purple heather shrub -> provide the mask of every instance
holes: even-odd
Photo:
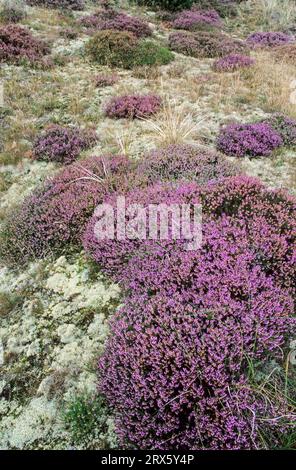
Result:
[[[252,157],[264,156],[267,157],[271,155],[273,151],[283,145],[283,140],[279,133],[274,130],[268,123],[262,123],[257,123],[246,124],[238,123],[233,123],[221,128],[220,133],[217,139],[217,149],[230,156],[241,157],[247,156]]]
[[[30,31],[24,27],[12,24],[0,27],[0,62],[8,62],[19,63],[23,61],[27,61],[34,63],[42,60],[45,55],[49,53],[49,48],[44,42],[34,37]]]
[[[284,413],[278,404],[273,404],[250,387],[247,379],[248,361],[281,357],[286,338],[295,326],[292,300],[287,291],[276,286],[255,263],[254,254],[248,250],[246,238],[241,238],[242,232],[226,220],[212,222],[205,229],[205,247],[194,252],[176,252],[176,257],[163,259],[155,263],[145,260],[144,272],[151,285],[155,285],[155,293],[145,287],[143,292],[128,298],[125,304],[112,320],[110,337],[104,354],[99,363],[99,388],[105,395],[116,416],[116,431],[124,447],[168,450],[173,449],[191,450],[196,449],[248,449],[261,448],[260,431],[272,431],[275,417]],[[143,263],[138,267],[134,261],[134,274],[143,275]],[[225,230],[229,238],[221,236]]]
[[[256,32],[249,35],[246,41],[251,47],[258,48],[267,48],[279,46],[289,43],[294,41],[294,37],[289,35],[282,32]]]
[[[149,184],[158,182],[181,181],[194,181],[200,184],[204,184],[210,181],[216,180],[222,177],[233,176],[239,173],[239,168],[229,162],[221,155],[214,152],[208,151],[192,145],[180,144],[182,145],[171,145],[165,148],[156,150],[145,156],[138,166],[138,170],[139,176],[147,180]]]
[[[201,31],[194,33],[178,32],[172,33],[169,37],[169,46],[173,51],[198,58],[209,58],[222,57],[231,54],[247,53],[248,48],[244,42],[230,37],[220,32],[215,32]]]
[[[222,179],[216,182],[211,182],[202,188],[200,195],[204,212],[215,218],[224,214],[244,221],[249,235],[249,242],[257,254],[258,261],[268,275],[273,276],[277,283],[286,288],[295,290],[296,266],[296,199],[285,191],[268,189],[259,179],[239,175],[235,177]]]
[[[184,10],[177,15],[174,21],[172,26],[177,29],[182,29],[192,31],[209,28],[216,28],[222,26],[222,22],[220,17],[218,13],[214,10]]]
[[[127,95],[113,98],[109,101],[105,107],[105,114],[110,118],[120,119],[124,118],[133,119],[140,118],[152,115],[158,112],[160,108],[161,104],[161,98],[155,95],[149,94],[151,95]]]
[[[219,72],[232,72],[242,68],[246,68],[252,66],[255,62],[256,61],[249,56],[237,54],[230,54],[230,55],[223,57],[219,59],[214,62],[213,67],[214,71]]]
[[[139,188],[129,192],[126,196],[126,207],[131,207],[136,203],[147,209],[150,204],[198,204],[202,205],[204,222],[210,219],[217,220],[224,216],[230,217],[234,224],[244,230],[243,235],[246,240],[246,249],[251,250],[256,254],[256,261],[268,275],[273,277],[281,287],[293,289],[296,270],[296,253],[295,246],[296,224],[296,203],[294,198],[281,191],[273,191],[266,188],[259,180],[239,175],[210,182],[206,185],[200,187],[193,183],[183,184],[177,187],[171,184],[157,184],[143,189]],[[145,264],[148,256],[156,258],[155,267],[155,273],[160,276],[160,263],[175,251],[177,254],[184,251],[184,240],[174,240],[169,236],[167,240],[151,240],[148,232],[145,240],[133,238],[106,240],[97,239],[94,229],[98,219],[94,215],[89,222],[83,237],[83,243],[87,252],[101,267],[107,274],[112,276],[126,287],[136,291],[137,285],[148,288],[149,282],[146,278]],[[114,207],[115,223],[117,219],[117,201],[114,196],[107,199],[110,205]],[[133,268],[142,265],[142,274],[133,275]],[[126,217],[126,226],[128,227],[132,217],[127,210]],[[243,249],[241,239],[238,245]],[[238,242],[233,240],[234,245]]]
[[[108,74],[107,74],[102,73],[95,76],[94,80],[96,87],[104,87],[111,86],[115,84],[119,81],[119,77],[116,73]]]
[[[86,159],[68,166],[55,177],[46,181],[42,187],[36,190],[26,199],[18,210],[14,212],[6,224],[5,231],[10,247],[1,246],[1,250],[11,262],[23,262],[34,257],[41,258],[49,254],[54,250],[60,250],[66,244],[79,244],[80,238],[88,221],[97,205],[102,202],[104,198],[115,190],[122,191],[126,190],[129,183],[128,174],[130,170],[130,162],[125,156],[114,156],[110,157],[100,156]]]
[[[76,127],[64,127],[56,125],[53,125],[40,135],[36,139],[33,146],[33,158],[37,160],[53,161],[67,165],[73,162],[78,157],[82,150],[86,150],[96,144],[97,137],[94,131],[83,131]]]
[[[138,18],[130,16],[124,13],[115,11],[114,9],[102,9],[92,15],[82,18],[79,22],[84,26],[91,29],[96,30],[112,30],[128,32],[139,38],[142,37],[147,37],[152,35],[152,31],[148,24]]]
[[[296,146],[296,120],[293,119],[280,113],[276,113],[263,121],[271,126],[281,137],[283,139],[284,145],[289,146]]]

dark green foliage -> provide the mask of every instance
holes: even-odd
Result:
[[[144,5],[161,9],[165,10],[169,10],[173,11],[186,9],[191,7],[193,5],[194,1],[195,0],[135,0],[135,4],[136,3],[140,5]]]
[[[89,443],[95,440],[100,444],[100,448],[108,448],[109,446],[108,442],[104,442],[104,437],[108,431],[108,425],[109,413],[102,397],[98,396],[92,398],[87,395],[79,395],[66,405],[63,415],[64,424],[71,436],[73,444],[87,447]]]

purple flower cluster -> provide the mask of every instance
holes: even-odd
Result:
[[[44,42],[34,37],[28,29],[14,24],[9,24],[9,25],[0,27],[0,62],[13,62],[18,63],[24,61],[28,61],[33,63],[42,60],[43,56],[49,53],[49,48]]]
[[[268,190],[259,180],[239,175],[232,177],[222,178],[217,181],[212,181],[201,187],[193,183],[182,184],[176,187],[169,184],[158,184],[142,189],[138,188],[126,194],[126,207],[137,203],[146,208],[151,204],[202,204],[204,221],[211,218],[215,221],[224,216],[231,218],[241,227],[245,228],[246,244],[256,255],[257,264],[282,287],[292,289],[296,271],[295,261],[296,257],[295,244],[296,224],[295,220],[296,206],[295,199],[284,192]],[[94,216],[88,223],[83,239],[85,249],[107,274],[113,276],[127,288],[135,292],[138,288],[142,289],[146,286],[151,291],[158,286],[152,287],[151,282],[147,277],[145,265],[148,254],[156,259],[155,264],[156,282],[160,282],[160,269],[157,265],[167,258],[173,248],[179,253],[184,251],[184,240],[173,240],[169,239],[160,243],[147,237],[145,241],[136,239],[116,240],[97,240],[93,230],[98,218]],[[107,200],[113,206],[116,217],[116,197],[112,197]],[[126,222],[129,223],[129,217],[126,213]]]
[[[155,95],[127,95],[113,98],[109,101],[105,107],[105,114],[110,118],[121,119],[123,118],[134,119],[152,115],[156,113],[160,109],[161,103],[161,98]]]
[[[217,149],[230,156],[241,157],[247,156],[251,157],[264,156],[270,156],[274,150],[283,145],[283,140],[279,133],[274,130],[269,124],[265,123],[242,124],[238,123],[233,123],[222,128],[217,139]]]
[[[254,63],[256,61],[249,56],[238,54],[230,54],[230,55],[223,57],[219,59],[214,62],[213,67],[214,71],[219,72],[233,72],[237,70],[242,68],[246,68],[252,66]]]
[[[124,31],[133,33],[137,37],[147,37],[152,35],[152,31],[148,24],[138,18],[130,16],[124,13],[111,9],[102,9],[92,15],[83,18],[79,21],[83,26],[97,30],[111,30]]]
[[[249,45],[255,48],[267,48],[279,46],[284,45],[293,41],[294,39],[293,37],[282,32],[256,32],[249,35],[246,41]]]
[[[96,87],[100,88],[103,87],[111,86],[117,83],[119,79],[119,77],[116,73],[108,74],[101,73],[101,74],[96,75],[94,79]]]
[[[124,306],[115,316],[111,325],[111,336],[99,365],[100,389],[106,396],[117,416],[117,432],[123,445],[134,448],[167,450],[172,449],[247,449],[260,447],[259,429],[261,417],[266,419],[265,427],[270,429],[267,418],[275,418],[279,412],[277,406],[267,402],[263,396],[251,390],[247,382],[247,360],[264,360],[268,357],[280,355],[287,336],[294,326],[292,299],[287,291],[278,287],[265,274],[256,263],[256,255],[248,246],[248,237],[246,232],[227,218],[221,218],[219,222],[210,222],[204,226],[204,242],[202,250],[187,253],[178,249],[171,251],[170,256],[162,257],[153,252],[142,258],[133,259],[131,271],[138,286],[137,276],[145,274],[145,282],[140,289],[128,298]]]
[[[222,26],[222,22],[220,17],[218,13],[214,10],[184,10],[177,15],[173,23],[173,27],[177,29],[182,29],[192,31],[199,30],[205,28],[213,28]]]
[[[125,304],[112,321],[110,338],[99,365],[100,389],[106,396],[117,417],[117,431],[123,446],[150,449],[247,449],[261,447],[260,433],[265,432],[272,434],[276,417],[286,412],[280,403],[273,404],[248,385],[248,363],[253,360],[263,362],[281,355],[286,338],[295,328],[292,294],[295,275],[296,200],[284,192],[269,190],[259,180],[242,175],[213,181],[201,187],[193,183],[179,185],[159,184],[132,191],[126,195],[126,205],[137,203],[144,207],[154,204],[202,204],[204,213],[202,249],[193,251],[184,251],[184,240],[127,240],[97,241],[94,236],[95,216],[90,222],[84,235],[84,247],[106,272],[122,284],[128,295]],[[111,197],[107,201],[115,207],[116,199]]]
[[[41,258],[48,255],[54,250],[58,251],[66,244],[76,244],[80,242],[80,238],[88,221],[97,205],[109,194],[116,189],[126,190],[128,185],[128,173],[130,169],[130,163],[126,157],[117,156],[103,157],[91,157],[68,166],[52,179],[48,179],[41,188],[37,189],[32,195],[27,198],[17,212],[12,215],[6,225],[10,247],[1,247],[2,251],[6,251],[6,257],[12,261],[23,262],[36,257]]]
[[[169,37],[169,45],[171,50],[187,55],[198,58],[209,58],[222,57],[226,55],[240,53],[245,53],[247,50],[246,44],[242,41],[228,37],[220,32],[213,32],[201,31],[197,33],[174,32]]]
[[[96,143],[97,139],[95,132],[87,131],[83,131],[75,127],[64,127],[56,125],[53,125],[40,135],[36,139],[33,146],[33,157],[37,160],[53,161],[67,165],[73,162],[79,155],[81,151],[91,147]]]
[[[216,153],[208,151],[192,145],[171,145],[165,148],[154,151],[147,155],[140,163],[137,170],[140,178],[142,178],[149,184],[159,181],[163,182],[176,181],[194,181],[200,184],[206,184],[207,182],[216,180],[228,176],[232,176],[238,173],[238,168],[225,160],[222,156]]]

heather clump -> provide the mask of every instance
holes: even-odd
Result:
[[[172,51],[198,58],[209,58],[222,57],[229,54],[244,53],[247,51],[246,44],[242,41],[232,38],[220,32],[212,32],[203,31],[196,33],[190,33],[180,32],[172,33],[169,37],[169,44]]]
[[[114,31],[99,31],[89,40],[86,46],[86,52],[92,60],[102,65],[131,69],[138,66],[156,66],[168,64],[174,59],[174,55],[166,48],[150,40],[140,40],[131,33]]]
[[[146,276],[149,285],[143,284],[143,291],[129,297],[111,323],[111,335],[104,354],[99,363],[99,387],[116,413],[117,433],[123,445],[139,448],[168,450],[173,449],[248,449],[262,447],[261,430],[272,432],[275,424],[274,418],[285,409],[282,403],[267,403],[264,395],[250,388],[248,381],[248,361],[264,361],[268,358],[281,358],[282,348],[289,333],[295,325],[293,318],[293,302],[287,291],[276,286],[256,264],[254,252],[248,250],[244,231],[233,226],[229,220],[223,219],[205,226],[204,249],[189,253],[176,251],[172,257],[137,259],[133,264],[134,275]],[[289,429],[289,417],[281,422],[282,429]]]
[[[182,29],[192,31],[196,31],[206,29],[213,29],[218,28],[222,26],[222,22],[220,17],[218,13],[214,10],[196,10],[184,10],[178,14],[173,22],[172,26],[177,29]]]
[[[73,164],[67,167],[54,178],[46,180],[42,187],[34,191],[32,195],[26,198],[21,207],[14,211],[6,222],[1,233],[1,254],[3,258],[13,263],[21,263],[33,258],[41,258],[50,254],[54,251],[59,251],[67,244],[78,244],[85,227],[95,208],[106,196],[116,189],[124,191],[128,185],[128,172],[131,167],[127,157],[113,156],[111,157],[92,157]]]
[[[160,109],[161,103],[161,98],[155,95],[149,94],[151,95],[127,95],[113,98],[109,101],[105,107],[105,113],[107,117],[115,119],[121,119],[125,118],[130,119],[134,119],[141,118],[155,114]]]
[[[27,28],[12,24],[0,27],[0,62],[10,62],[18,64],[24,62],[28,62],[32,63],[39,62],[43,59],[45,55],[49,53],[49,48],[44,42],[33,36],[31,32]]]
[[[92,60],[102,65],[120,67],[130,69],[133,65],[133,55],[138,44],[138,40],[132,33],[126,32],[119,32],[108,30],[110,31],[102,31],[98,32],[90,39],[86,45],[86,52]]]
[[[67,165],[73,162],[79,155],[83,151],[95,145],[97,138],[95,132],[89,131],[84,131],[76,127],[66,127],[55,125],[53,125],[38,136],[33,145],[33,158],[37,160],[52,161]]]
[[[245,176],[239,175],[210,181],[205,185],[200,187],[193,182],[176,186],[168,183],[164,184],[155,184],[144,189],[139,188],[129,192],[126,196],[126,206],[141,204],[145,209],[151,204],[164,204],[170,205],[179,204],[201,204],[203,209],[203,222],[209,219],[218,219],[226,216],[238,227],[244,229],[245,245],[256,254],[256,263],[282,287],[292,289],[295,275],[295,216],[296,210],[295,199],[284,192],[269,190],[258,180]],[[84,247],[89,254],[101,267],[105,272],[135,291],[139,285],[148,289],[148,283],[145,265],[148,255],[154,259],[155,272],[160,272],[158,265],[164,259],[169,258],[172,251],[176,251],[176,256],[184,251],[184,240],[180,239],[174,240],[150,240],[148,234],[145,240],[134,239],[116,240],[98,240],[94,233],[94,227],[98,218],[94,216],[89,222],[83,237]],[[116,221],[116,198],[110,197],[107,202],[114,208]],[[126,222],[129,223],[129,215],[126,213]],[[164,269],[164,283],[167,270]],[[139,266],[135,275],[135,266]]]
[[[103,9],[98,11],[92,15],[84,17],[80,20],[80,24],[88,28],[95,30],[114,30],[118,31],[129,32],[133,34],[138,38],[143,37],[152,36],[152,30],[145,22],[138,18],[130,16],[122,12],[119,12],[113,9]]]
[[[281,113],[275,113],[275,114],[270,116],[270,117],[263,121],[271,126],[281,137],[283,141],[285,146],[295,146],[296,142],[296,120],[293,119]]]
[[[251,66],[255,63],[255,60],[249,56],[237,54],[231,54],[229,55],[221,58],[215,61],[213,65],[213,70],[217,72],[232,72],[236,71],[240,69],[247,68]]]
[[[270,48],[274,47],[281,46],[294,41],[294,38],[291,36],[282,32],[275,32],[259,32],[253,33],[247,37],[246,41],[248,45],[254,48]]]
[[[283,145],[283,140],[279,133],[268,123],[259,123],[247,124],[233,123],[221,128],[220,133],[217,139],[217,149],[230,156],[241,157],[247,156],[250,157],[258,157],[260,156],[269,157],[273,151]]]
[[[192,145],[171,145],[165,148],[153,151],[144,158],[140,163],[138,167],[139,176],[147,180],[149,184],[158,182],[181,181],[194,181],[200,184],[206,184],[207,182],[216,180],[222,177],[233,176],[239,172],[239,168],[228,162],[220,155],[216,153],[208,151]]]

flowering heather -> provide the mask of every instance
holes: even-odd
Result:
[[[240,157],[249,156],[247,157],[270,156],[275,149],[283,145],[283,140],[279,133],[277,133],[268,123],[241,124],[239,123],[233,123],[222,128],[217,139],[217,149],[230,156]]]
[[[271,126],[281,137],[283,139],[284,145],[289,146],[294,146],[296,143],[296,121],[293,119],[280,113],[277,113],[263,121]]]
[[[0,62],[10,62],[19,63],[23,61],[28,61],[33,63],[41,60],[43,56],[49,53],[49,49],[44,42],[34,37],[28,29],[17,25],[9,24],[9,25],[0,27]]]
[[[295,199],[284,192],[268,190],[259,180],[243,176],[233,176],[210,182],[206,185],[200,187],[193,183],[182,184],[177,187],[167,184],[158,184],[142,189],[135,189],[126,194],[126,205],[141,204],[144,208],[152,204],[201,204],[203,209],[203,220],[212,219],[216,220],[224,216],[230,217],[233,223],[245,230],[244,235],[246,242],[247,249],[256,253],[256,261],[267,274],[273,276],[276,282],[285,288],[293,288],[296,271],[295,259],[296,209]],[[83,237],[83,243],[86,250],[89,254],[103,269],[107,273],[134,291],[140,286],[148,288],[150,282],[146,277],[146,271],[145,264],[148,256],[156,258],[155,271],[160,277],[160,261],[168,256],[174,250],[177,254],[184,251],[184,240],[174,240],[170,239],[161,241],[129,239],[123,240],[99,240],[95,237],[94,229],[97,219],[95,215],[89,222]],[[116,197],[109,197],[108,202],[114,207],[116,220]],[[127,224],[130,219],[126,213]],[[137,272],[133,273],[136,266]]]
[[[216,180],[222,177],[233,176],[239,172],[238,168],[224,159],[221,155],[190,145],[171,145],[166,148],[156,150],[145,156],[138,166],[139,177],[143,176],[143,179],[147,179],[149,184],[154,183],[159,181],[163,182],[176,181],[194,181],[200,184],[204,184],[210,181]]]
[[[104,354],[99,363],[99,388],[106,396],[117,417],[116,426],[122,444],[127,447],[146,449],[248,449],[262,446],[258,430],[263,425],[265,430],[272,430],[272,419],[280,414],[278,404],[272,404],[249,387],[247,379],[247,360],[260,360],[280,356],[286,337],[295,325],[292,300],[286,291],[277,287],[254,263],[254,254],[247,249],[247,243],[240,230],[232,227],[226,219],[219,223],[211,223],[206,229],[204,250],[191,253],[177,253],[178,259],[164,258],[153,266],[148,258],[145,265],[146,273],[154,283],[156,292],[145,291],[127,299],[125,306],[116,314],[111,324],[111,335]],[[228,231],[228,239],[220,235]],[[266,418],[264,425],[260,423],[260,418]],[[134,262],[135,275],[138,268]]]
[[[107,117],[112,118],[119,119],[123,118],[134,119],[152,115],[156,113],[160,109],[161,101],[160,97],[153,95],[124,95],[126,96],[115,97],[110,100],[107,104],[105,108],[105,112]]]
[[[114,73],[110,74],[106,74],[102,73],[95,76],[94,80],[96,87],[100,88],[103,87],[111,86],[115,84],[119,81],[119,77],[118,75]]]
[[[55,125],[50,127],[44,132],[38,136],[33,146],[33,157],[37,160],[53,161],[67,165],[71,163],[78,157],[82,150],[92,147],[96,142],[97,138],[95,132],[83,131],[75,127],[64,127]]]
[[[120,31],[129,32],[133,34],[137,37],[147,37],[152,35],[152,31],[148,25],[143,21],[138,18],[127,15],[127,14],[118,12],[112,9],[103,9],[90,16],[86,16],[79,21],[82,25],[95,30],[115,30]]]
[[[192,31],[198,30],[206,28],[214,28],[222,26],[222,22],[220,17],[218,13],[214,10],[184,10],[177,15],[172,25],[175,29],[182,29]]]
[[[12,23],[16,23],[24,19],[27,15],[26,5],[24,1],[22,0],[3,0],[0,6],[0,19],[4,22]]]
[[[58,250],[68,243],[77,244],[88,220],[91,216],[96,206],[109,194],[114,190],[126,190],[128,183],[128,173],[130,169],[130,163],[126,157],[113,156],[111,157],[92,157],[69,166],[52,179],[48,179],[43,186],[26,199],[20,208],[9,219],[4,230],[10,246],[1,245],[1,250],[7,258],[18,263],[34,257],[41,258],[49,254],[53,250]]]
[[[37,6],[56,9],[67,9],[71,10],[76,11],[84,10],[85,6],[83,0],[27,0],[27,3],[32,6]]]
[[[243,53],[247,51],[246,44],[242,41],[228,37],[220,32],[211,32],[201,31],[197,33],[190,33],[180,32],[172,33],[169,37],[169,45],[172,51],[198,58],[209,58],[222,57],[229,54]]]
[[[230,55],[223,57],[219,59],[214,62],[213,67],[214,71],[219,72],[232,72],[242,68],[246,68],[251,66],[254,64],[255,60],[248,56],[237,54],[230,54]]]
[[[295,41],[293,37],[282,32],[257,32],[250,34],[246,40],[246,43],[255,48],[267,48],[279,46]]]
[[[249,234],[249,242],[257,254],[257,261],[268,274],[273,276],[276,281],[285,288],[295,289],[296,267],[296,199],[283,190],[268,190],[260,180],[246,176],[237,176],[235,177],[222,179],[216,182],[210,183],[202,188],[200,195],[204,213],[216,218],[224,214],[244,222]]]

